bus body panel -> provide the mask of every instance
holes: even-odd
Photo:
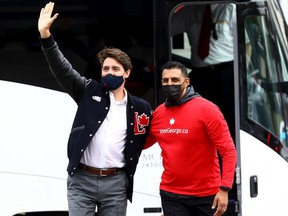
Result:
[[[0,200],[0,214],[4,216],[10,216],[20,212],[47,211],[62,211],[67,209],[66,187],[67,145],[66,145],[76,107],[76,103],[65,93],[13,82],[0,81],[0,98],[1,102],[0,111],[0,129],[2,132],[0,138],[1,149],[0,154],[1,161],[0,166],[0,176],[1,180],[0,189],[1,193]]]
[[[7,173],[0,170],[0,174],[1,184],[0,189],[1,193],[0,200],[1,204],[0,208],[0,212],[2,216],[10,216],[26,212],[44,212],[67,211],[68,205],[67,206],[66,187],[66,179],[56,178],[49,176],[42,176],[32,175],[28,173]],[[49,168],[48,162],[47,165],[43,166],[43,170]],[[57,167],[50,167],[53,172],[53,168],[57,169]],[[42,153],[40,152],[34,152],[37,153]]]
[[[66,176],[66,167],[68,162],[67,155],[67,143],[72,124],[73,119],[76,109],[76,103],[65,93],[17,83],[1,81],[0,86],[0,97],[1,101],[0,114],[0,130],[3,132],[0,137],[0,144],[6,148],[1,149],[0,154],[1,160],[5,162],[0,164],[0,168],[1,172],[5,172],[21,174],[22,173],[40,176],[49,176],[57,178],[62,178]]]
[[[288,189],[287,184],[288,174],[287,169],[288,171],[288,163],[274,151],[269,147],[261,142],[256,138],[241,130],[240,133],[240,154],[242,159],[241,162],[241,181],[242,189],[241,193],[242,197],[242,216],[257,215],[286,215],[287,207],[287,199]],[[253,181],[257,187],[258,185],[258,193],[256,197],[251,197],[250,187],[253,187]]]
[[[67,176],[66,167],[68,162],[67,155],[67,142],[77,106],[68,94],[43,88],[28,85],[5,81],[0,81],[0,99],[1,103],[0,110],[0,131],[2,131],[0,138],[0,145],[1,149],[0,154],[1,161],[0,166],[0,177],[1,181],[0,188],[0,216],[9,216],[24,212],[46,212],[60,211],[67,212],[68,207],[67,202],[67,187],[66,182]],[[143,151],[139,161],[138,167],[135,176],[135,182],[133,199],[133,203],[128,202],[127,216],[142,215],[154,215],[156,216],[161,214],[161,205],[159,193],[159,186],[162,169],[162,163],[159,146],[156,144],[152,147]],[[156,213],[148,213],[150,211],[156,211]],[[144,214],[144,208],[148,212]]]

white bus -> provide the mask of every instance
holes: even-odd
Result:
[[[229,209],[226,214],[230,216],[273,215],[287,215],[286,203],[288,202],[288,147],[287,137],[288,121],[288,70],[287,25],[284,21],[282,11],[277,0],[263,1],[196,1],[150,0],[116,1],[108,0],[95,3],[87,0],[75,0],[57,2],[54,10],[60,13],[53,30],[55,38],[64,54],[78,71],[88,78],[99,79],[99,65],[94,61],[96,52],[104,46],[115,46],[123,49],[130,55],[134,66],[128,85],[128,91],[149,101],[154,108],[163,101],[160,83],[161,67],[167,60],[178,60],[190,68],[190,48],[184,32],[177,40],[171,33],[171,20],[175,11],[179,6],[192,7],[196,5],[216,3],[223,4],[232,2],[236,8],[236,13],[233,18],[234,28],[234,81],[235,99],[234,116],[235,130],[231,131],[235,140],[238,158],[233,189],[229,196]],[[0,22],[0,202],[0,216],[7,216],[63,216],[68,215],[66,192],[67,141],[77,105],[60,87],[50,72],[40,48],[37,29],[37,22],[39,11],[43,6],[41,2],[14,0],[12,1],[0,1],[0,18],[6,21]],[[136,171],[134,188],[133,203],[128,203],[127,216],[159,216],[163,215],[159,193],[159,185],[163,168],[159,146],[155,145],[143,151]],[[247,40],[252,44],[251,62],[246,66],[246,44]],[[112,10],[108,15],[104,12],[106,7]]]

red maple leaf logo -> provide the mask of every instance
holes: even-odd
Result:
[[[138,115],[138,124],[141,125],[142,129],[144,126],[148,126],[149,122],[149,117],[147,117],[147,115],[143,113],[143,115],[142,113],[139,117]]]
[[[144,127],[149,125],[149,118],[151,117],[149,117],[144,113],[139,116],[137,111],[136,113],[135,111],[134,116],[134,123],[135,121],[134,128],[134,134],[137,135],[142,135],[146,133],[146,128]]]

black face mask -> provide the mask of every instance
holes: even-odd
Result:
[[[115,76],[111,74],[109,74],[101,78],[101,82],[104,86],[106,88],[109,90],[114,90],[120,87],[124,81],[124,80],[123,76]]]
[[[179,98],[181,94],[184,89],[184,87],[182,90],[182,86],[184,82],[180,85],[163,85],[162,87],[162,91],[164,96],[167,100],[169,102],[174,102]]]

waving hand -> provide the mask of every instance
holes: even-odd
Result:
[[[59,14],[57,13],[52,17],[51,17],[53,10],[54,6],[54,2],[48,2],[45,7],[41,9],[38,21],[38,30],[40,33],[41,38],[47,38],[51,35],[50,30],[52,24],[56,19]]]

